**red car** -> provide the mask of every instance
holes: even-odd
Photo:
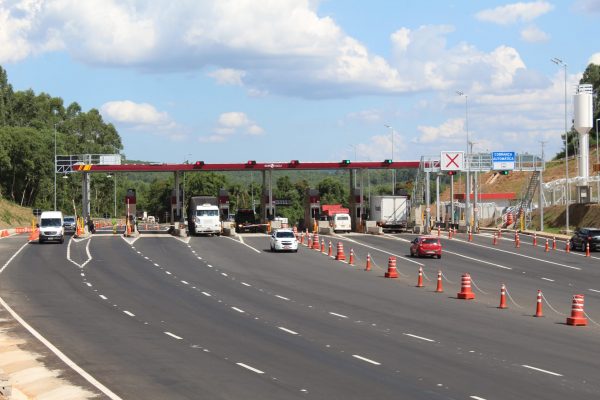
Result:
[[[442,247],[439,238],[434,236],[421,236],[414,239],[411,243],[410,249],[410,253],[411,257],[419,256],[420,257],[425,256],[429,256],[436,257],[440,260],[442,253]]]

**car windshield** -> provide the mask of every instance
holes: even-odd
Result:
[[[64,223],[74,223],[75,221],[76,220],[72,217],[65,217],[64,219]]]
[[[218,216],[218,210],[198,210],[196,215],[199,216]]]
[[[600,229],[590,229],[588,232],[588,236],[600,236]]]
[[[349,217],[347,216],[337,216],[336,219],[341,221],[345,221],[349,220]]]
[[[432,238],[425,238],[427,239],[423,239],[422,242],[424,244],[436,244],[438,243],[438,239]]]
[[[285,231],[283,232],[277,232],[276,235],[277,238],[294,238],[294,233],[289,231]]]
[[[61,225],[61,219],[59,218],[44,218],[46,219],[42,219],[41,222],[40,226],[45,227],[60,227]]]

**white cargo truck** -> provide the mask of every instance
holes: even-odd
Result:
[[[410,202],[407,196],[371,196],[370,201],[370,220],[376,221],[378,226],[381,226],[384,231],[400,231],[407,230],[410,213]]]
[[[189,214],[188,225],[190,234],[198,235],[203,234],[221,235],[221,222],[217,198],[209,196],[197,196],[195,197],[191,197],[189,203]]]

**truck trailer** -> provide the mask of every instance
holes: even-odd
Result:
[[[370,201],[370,220],[376,221],[378,226],[381,226],[383,230],[388,232],[393,231],[398,231],[407,230],[410,211],[410,199],[406,196],[371,196]]]
[[[195,196],[190,198],[188,205],[188,227],[190,234],[198,235],[202,234],[219,235],[221,234],[221,222],[218,204],[218,198],[214,196]]]

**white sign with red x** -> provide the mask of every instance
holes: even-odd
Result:
[[[459,171],[464,170],[464,151],[442,151],[440,159],[440,171]]]

